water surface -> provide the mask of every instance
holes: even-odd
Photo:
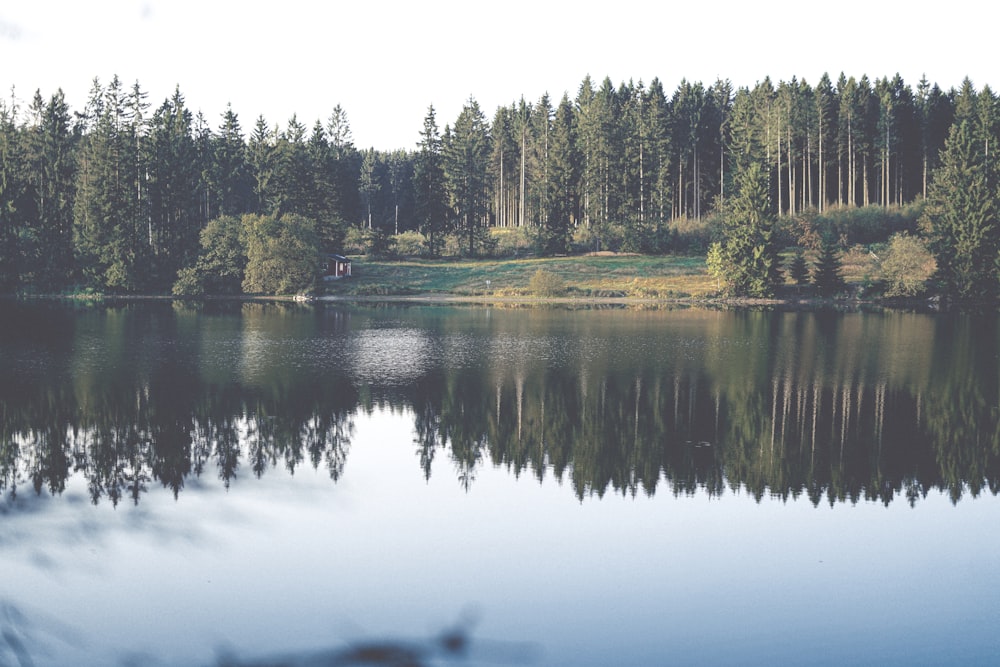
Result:
[[[364,643],[413,648],[425,664],[448,664],[436,637],[456,625],[470,642],[464,664],[989,664],[998,652],[1000,561],[1000,411],[997,319],[993,316],[759,311],[498,309],[472,307],[129,303],[94,307],[0,302],[0,609],[0,664],[266,664],[318,655],[329,665]]]

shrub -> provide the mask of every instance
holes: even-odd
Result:
[[[496,254],[501,257],[508,256],[517,256],[527,254],[532,248],[533,240],[526,227],[500,227],[502,228],[492,228],[491,233],[496,242]]]
[[[892,238],[881,262],[882,274],[886,284],[885,296],[917,297],[926,290],[927,282],[936,269],[935,259],[922,240],[905,233],[897,233]]]
[[[422,255],[425,251],[426,247],[426,241],[424,237],[420,232],[414,231],[406,231],[394,236],[395,250],[398,255],[406,257]]]
[[[534,294],[540,296],[552,297],[563,295],[566,291],[566,286],[564,280],[559,276],[543,269],[538,269],[532,276],[529,282],[529,291]]]
[[[346,230],[343,242],[343,252],[346,254],[362,254],[367,251],[366,236],[366,230],[355,226],[351,226]]]

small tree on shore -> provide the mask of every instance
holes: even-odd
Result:
[[[787,273],[796,286],[804,286],[808,284],[809,280],[809,271],[807,263],[802,250],[796,252],[790,261],[787,269]]]
[[[830,241],[825,241],[822,245],[819,257],[817,261],[813,276],[813,281],[819,294],[826,296],[831,296],[844,291],[847,287],[841,272],[842,268],[840,254],[835,243]]]
[[[882,273],[886,284],[885,295],[891,297],[897,296],[906,297],[918,296],[926,290],[928,281],[936,270],[936,264],[933,256],[922,239],[903,233],[898,233],[892,237],[889,247],[881,263]]]

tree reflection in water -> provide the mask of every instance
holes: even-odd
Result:
[[[446,453],[463,488],[472,488],[481,465],[502,465],[515,474],[568,480],[578,498],[609,493],[653,495],[664,480],[673,494],[747,492],[755,497],[808,498],[813,504],[906,498],[912,505],[932,489],[944,489],[954,499],[1000,489],[1000,433],[996,321],[992,317],[758,312],[673,314],[654,327],[630,325],[636,351],[628,351],[609,322],[589,317],[556,361],[529,357],[539,331],[497,331],[497,327],[526,328],[524,320],[496,323],[461,351],[464,363],[453,363],[451,326],[468,326],[468,320],[414,316],[421,327],[421,362],[406,365],[406,381],[374,385],[355,374],[357,359],[345,360],[341,340],[354,330],[342,314],[247,307],[204,322],[202,311],[148,306],[84,312],[25,307],[31,325],[50,334],[36,336],[6,327],[0,330],[0,372],[12,379],[0,387],[0,490],[13,498],[27,486],[39,493],[61,494],[71,474],[85,478],[92,502],[137,502],[156,483],[178,496],[189,478],[215,475],[226,487],[243,470],[259,478],[273,468],[295,469],[302,464],[325,469],[334,483],[346,473],[355,415],[385,409],[412,414],[416,468],[429,479],[435,458]],[[516,334],[528,340],[513,364],[496,343]],[[546,320],[546,354],[552,356],[552,324]],[[281,347],[307,350],[290,362]],[[259,319],[266,331],[246,333]],[[241,356],[253,347],[252,364]],[[599,353],[581,353],[588,344]]]

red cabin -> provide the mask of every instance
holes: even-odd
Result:
[[[341,255],[333,254],[329,254],[325,256],[326,261],[323,280],[335,280],[351,276],[351,260]]]

